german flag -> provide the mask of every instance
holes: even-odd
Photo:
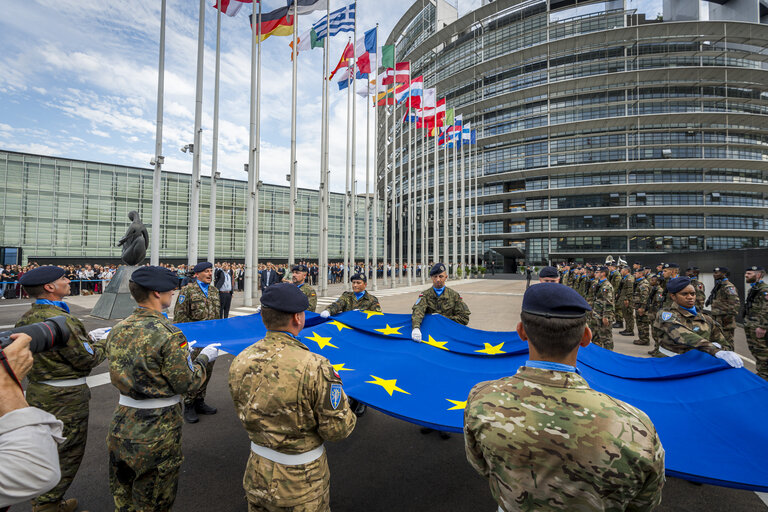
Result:
[[[261,15],[261,35],[260,40],[263,41],[270,36],[287,36],[292,35],[294,15],[288,15],[288,7],[283,7]],[[252,30],[253,28],[253,15],[249,15]]]

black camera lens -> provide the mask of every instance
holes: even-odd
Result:
[[[4,347],[13,342],[10,337],[12,334],[21,333],[29,335],[32,339],[29,347],[31,352],[36,353],[47,351],[59,346],[63,346],[67,343],[71,333],[66,324],[66,318],[63,316],[55,316],[44,321],[16,328],[6,331],[0,332],[0,347]]]

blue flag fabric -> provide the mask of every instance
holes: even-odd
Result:
[[[332,12],[328,16],[324,16],[313,25],[318,41],[324,39],[329,31],[331,37],[341,32],[354,32],[356,4],[353,3]]]
[[[745,369],[733,369],[723,361],[696,350],[671,358],[634,358],[590,345],[579,350],[578,368],[591,387],[639,408],[648,414],[656,427],[666,452],[666,471],[668,475],[709,484],[768,492],[768,406],[768,383]],[[318,315],[307,312],[305,329],[299,334],[309,349],[328,358],[342,378],[348,395],[394,417],[440,430],[462,432],[463,411],[469,391],[476,383],[512,375],[528,358],[527,343],[521,341],[516,333],[482,331],[465,327],[438,315],[427,315],[421,327],[424,343],[414,343],[410,338],[410,315],[384,314],[364,311],[343,313],[325,321]],[[265,330],[259,314],[222,320],[177,324],[190,341],[198,340],[198,347],[219,341],[224,351],[235,354],[262,338]]]

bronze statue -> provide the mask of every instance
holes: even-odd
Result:
[[[117,246],[123,246],[122,253],[122,261],[128,265],[137,265],[145,259],[147,249],[149,242],[148,233],[144,225],[141,221],[139,215],[135,210],[128,213],[128,218],[132,221],[124,237],[118,242]]]

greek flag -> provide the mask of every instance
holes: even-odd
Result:
[[[350,32],[354,31],[355,19],[355,3],[339,9],[322,18],[313,25],[313,27],[317,35],[317,41],[321,40],[325,38],[327,34],[327,28],[330,28],[330,36],[334,36],[340,32]],[[325,20],[329,17],[328,23]]]

